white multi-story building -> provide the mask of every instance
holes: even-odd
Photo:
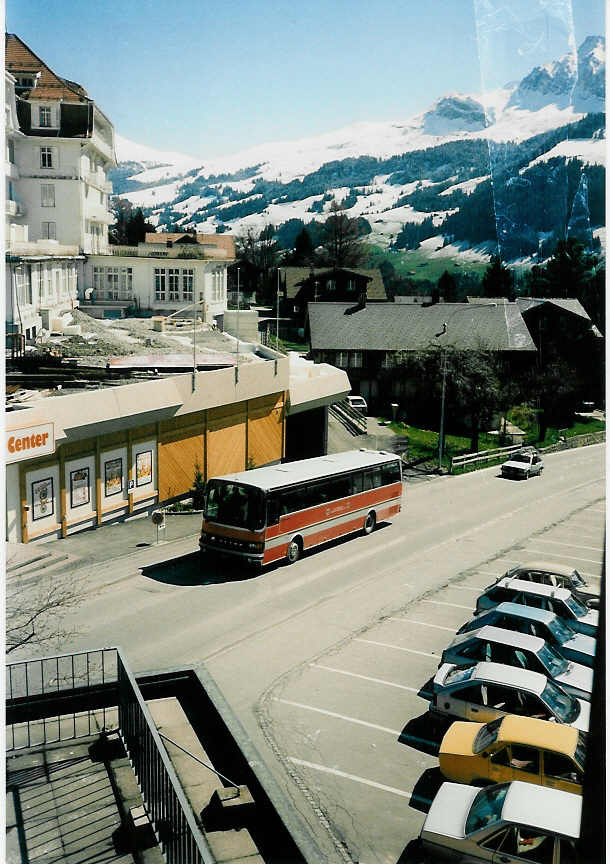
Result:
[[[235,257],[233,239],[222,235],[147,235],[145,242],[133,247],[109,246],[108,227],[114,220],[108,206],[112,188],[107,172],[116,165],[113,125],[81,86],[56,74],[14,34],[6,35],[5,113],[6,117],[6,207],[7,287],[6,315],[7,333],[22,334],[26,341],[34,340],[42,329],[51,330],[62,313],[76,307],[80,301],[173,312],[191,303],[202,303],[202,316],[210,322],[226,309],[226,269]]]

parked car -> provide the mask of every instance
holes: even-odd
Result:
[[[555,648],[566,659],[589,667],[593,666],[596,649],[596,638],[575,632],[565,620],[548,611],[509,602],[504,602],[488,611],[476,615],[459,629],[458,633],[470,632],[487,625],[519,632],[540,637]]]
[[[355,409],[366,415],[368,412],[368,406],[366,400],[362,396],[356,395],[349,395],[347,399],[350,406]]]
[[[510,456],[508,460],[502,464],[501,469],[502,477],[514,479],[526,479],[534,475],[540,475],[544,467],[542,457],[536,449],[532,447],[525,447]]]
[[[503,576],[508,577],[514,577],[524,581],[529,581],[554,587],[567,588],[584,603],[592,608],[597,608],[599,604],[599,597],[588,589],[588,583],[577,569],[546,561],[535,561],[510,568]],[[504,577],[498,577],[498,581]]]
[[[495,663],[482,662],[467,668],[461,668],[451,664],[442,664],[434,678],[433,685],[434,694],[430,704],[430,710],[435,713],[466,720],[485,723],[505,714],[516,714],[522,716],[532,716],[573,726],[585,734],[588,730],[590,713],[590,703],[572,697],[542,674]]]
[[[425,861],[456,860],[467,864],[480,861],[507,862],[535,861],[544,864],[577,864],[576,842],[579,836],[583,797],[560,790],[517,781],[481,788],[446,782],[442,784],[433,801],[420,834],[421,848]]]
[[[443,737],[439,753],[440,772],[447,780],[480,785],[518,780],[559,789],[581,795],[586,753],[585,737],[573,727],[532,718],[508,715],[484,724],[465,722],[454,722]]]
[[[499,663],[541,673],[545,675],[571,695],[590,702],[593,684],[593,670],[583,665],[568,661],[552,646],[539,637],[492,626],[485,626],[480,629],[457,635],[449,646],[443,651],[441,663],[449,663],[464,667],[483,661]]]
[[[486,588],[477,600],[475,614],[492,608],[502,602],[512,602],[553,612],[559,617],[567,620],[573,630],[591,636],[596,636],[597,632],[599,615],[598,611],[590,609],[565,588],[557,588],[511,577],[506,577]]]

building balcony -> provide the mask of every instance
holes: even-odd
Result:
[[[94,131],[90,138],[90,142],[100,154],[114,164],[115,160],[114,148],[110,142],[98,132]]]
[[[214,260],[218,257],[212,254],[204,248],[191,245],[187,246],[167,247],[160,244],[156,244],[144,243],[137,246],[123,246],[112,245],[110,248],[112,255],[124,257],[156,258],[160,259],[203,260]]]
[[[76,245],[65,245],[53,240],[37,240],[39,241],[17,242],[12,242],[8,251],[10,255],[22,257],[56,256],[57,257],[75,257],[81,254],[79,247]]]
[[[103,173],[97,172],[83,172],[82,178],[90,185],[108,194],[112,194],[112,183],[107,179]]]
[[[17,167],[16,163],[12,162],[7,158],[5,161],[5,177],[9,179],[14,180],[19,179],[20,176],[18,167]]]
[[[24,205],[20,202],[12,199],[6,199],[5,204],[5,209],[6,215],[16,217],[20,217],[26,215],[26,209]]]
[[[103,205],[85,203],[84,218],[100,223],[108,225],[113,224],[115,218]]]

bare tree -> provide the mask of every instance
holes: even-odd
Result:
[[[362,246],[360,242],[360,232],[358,220],[350,218],[336,201],[332,201],[330,209],[331,214],[327,219],[324,226],[324,237],[323,244],[329,264],[335,267],[357,266],[362,261]]]
[[[257,290],[263,294],[267,300],[273,293],[271,283],[273,270],[276,265],[278,257],[278,246],[273,225],[267,224],[258,234],[251,227],[247,229],[246,233],[236,238],[237,244],[237,254],[238,260],[246,263],[257,273]]]
[[[70,574],[62,576],[57,574],[50,574],[37,579],[34,585],[23,579],[16,579],[6,585],[6,653],[9,654],[24,646],[41,646],[49,643],[55,646],[76,633],[76,629],[66,625],[65,619],[68,611],[81,603],[84,598],[84,587],[81,579]]]

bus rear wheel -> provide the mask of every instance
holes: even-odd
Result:
[[[286,552],[286,560],[288,564],[292,564],[299,560],[302,550],[300,541],[297,539],[292,539],[290,543]]]
[[[375,528],[376,524],[376,517],[374,512],[370,512],[367,516],[364,524],[363,531],[364,535],[370,535]]]

